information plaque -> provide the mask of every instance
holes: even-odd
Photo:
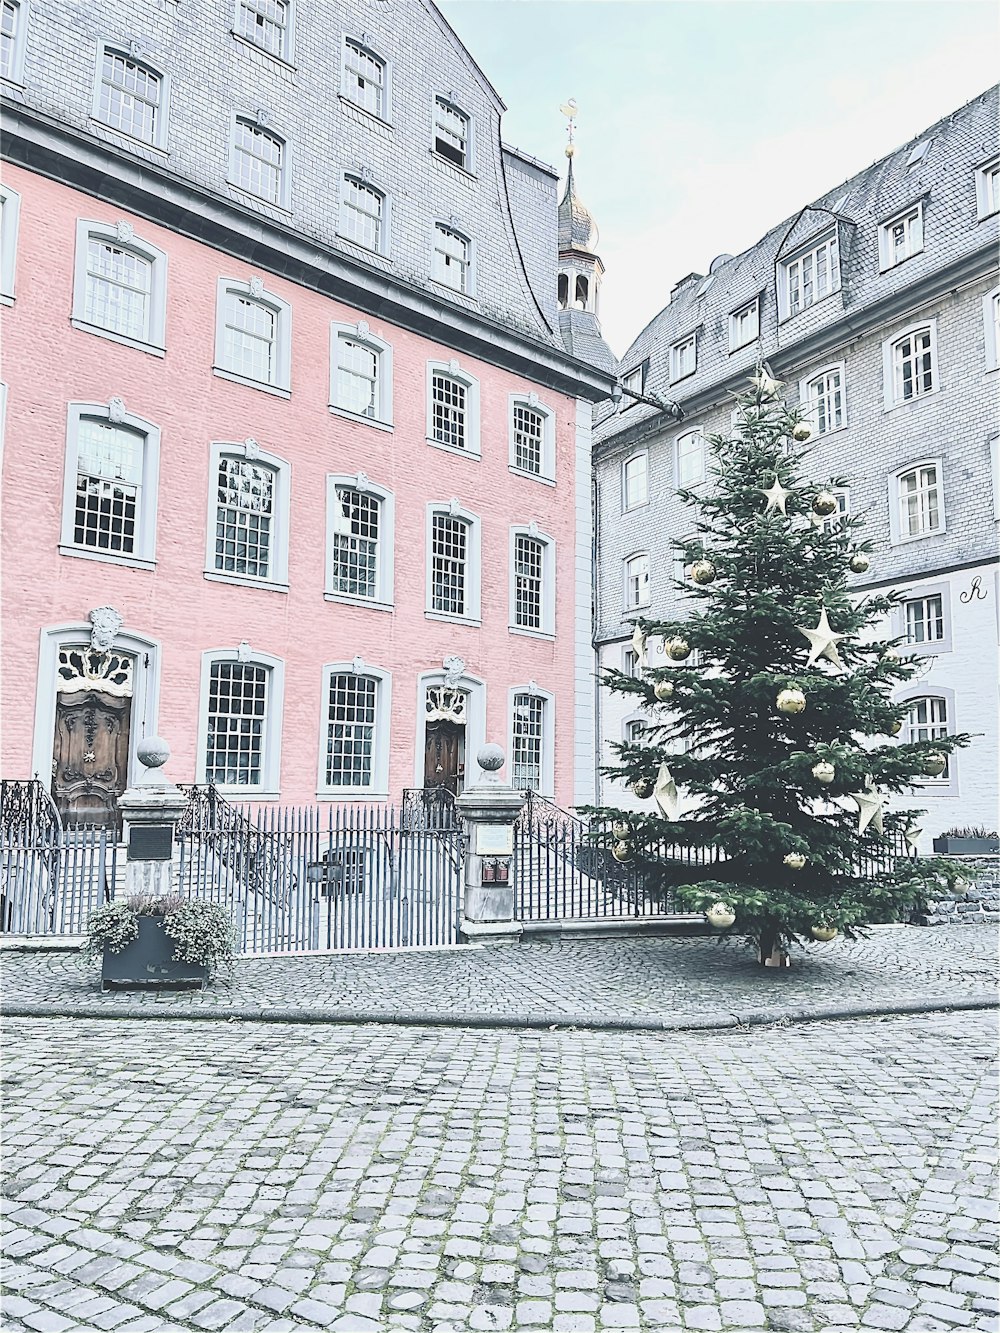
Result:
[[[169,824],[144,824],[130,827],[127,848],[127,861],[170,861],[172,856],[173,842],[173,826]]]
[[[511,856],[513,852],[513,824],[477,824],[476,831],[475,853],[479,855],[492,856]]]

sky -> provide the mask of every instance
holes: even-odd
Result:
[[[995,83],[999,9],[981,0],[437,0],[438,5],[508,107],[502,122],[503,139],[565,172],[566,121],[558,109],[570,97],[577,101],[575,170],[578,194],[598,223],[605,274],[600,297],[602,332],[619,357],[667,301],[671,287],[690,271],[705,273],[715,255],[740,253],[788,215],[899,146]]]

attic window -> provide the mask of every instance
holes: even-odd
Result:
[[[714,275],[710,274],[700,283],[695,293],[696,299],[705,295],[715,281]]]
[[[912,150],[906,163],[907,169],[911,168],[921,162],[927,154],[932,140],[928,139],[918,143]]]
[[[832,209],[833,213],[841,213],[846,205],[849,195],[845,193],[833,204]]]

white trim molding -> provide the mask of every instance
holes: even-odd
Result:
[[[924,200],[919,199],[897,212],[878,226],[879,271],[885,272],[924,250]]]
[[[71,322],[74,328],[162,357],[165,350],[167,255],[163,250],[136,236],[131,223],[127,221],[112,223],[78,219],[76,229],[76,245],[74,269],[73,304]],[[92,240],[135,257],[149,265],[149,290],[144,293],[146,301],[145,324],[142,336],[99,323],[88,305],[89,279],[94,276],[97,282],[108,282],[104,275],[90,275],[89,248]]]
[[[481,452],[480,408],[480,384],[478,379],[461,368],[457,359],[448,362],[428,361],[426,369],[426,441],[432,446],[454,455],[480,460]],[[460,409],[445,402],[440,403],[436,420],[433,386],[435,377],[461,387],[464,391],[464,408]],[[459,445],[452,442],[458,435],[458,411],[462,412],[461,432],[464,443]]]
[[[537,638],[553,639],[556,632],[556,544],[553,538],[539,529],[537,523],[533,522],[527,525],[511,525],[509,530],[508,627],[511,634]],[[538,601],[539,605],[539,624],[535,626],[518,624],[517,569],[516,557],[518,537],[538,544],[540,557]]]
[[[247,113],[233,111],[230,115],[226,184],[244,198],[258,201],[266,207],[287,215],[291,210],[292,154],[289,139],[272,126],[269,117],[265,125],[261,112]],[[240,180],[236,166],[239,147],[237,143],[237,126],[247,128],[251,133],[269,141],[278,147],[278,163],[274,164],[277,181],[277,197],[273,198],[251,189]],[[257,159],[262,160],[257,153]]]
[[[393,429],[393,351],[391,343],[371,331],[364,321],[353,324],[330,322],[330,410],[334,415],[380,429]],[[359,412],[344,401],[348,396],[342,389],[339,382],[341,339],[368,351],[375,359],[375,377],[369,410]]]
[[[288,461],[261,448],[255,440],[249,439],[241,443],[213,442],[210,448],[210,465],[208,483],[208,511],[204,576],[207,580],[288,592],[288,552],[290,513],[291,465]],[[233,461],[266,471],[271,476],[270,517],[267,546],[267,575],[260,575],[244,570],[223,568],[227,559],[238,564],[241,557],[218,550],[220,472],[223,459]],[[248,547],[244,563],[258,563]],[[241,531],[245,542],[250,535],[248,524]],[[246,513],[251,519],[254,511],[247,509]]]
[[[389,671],[357,658],[352,661],[325,664],[322,669],[319,746],[317,780],[317,798],[323,800],[368,799],[387,799],[389,792],[390,733],[392,712],[392,679]],[[331,690],[333,677],[349,677],[373,683],[373,719],[370,723],[363,720],[348,724],[358,729],[359,734],[351,736],[348,748],[357,744],[365,745],[364,729],[370,726],[372,730],[368,752],[369,782],[356,785],[331,782],[328,765],[331,749],[331,730],[337,725],[331,718]]]
[[[12,5],[15,15],[15,23],[11,53],[7,71],[2,80],[5,84],[24,87],[24,64],[26,45],[26,38],[30,12],[30,0],[6,0]]]
[[[776,281],[779,322],[783,322],[811,308],[840,290],[841,282],[838,229],[835,223],[795,249],[791,254],[781,256],[776,262]]]
[[[391,233],[391,198],[388,190],[384,185],[372,178],[369,168],[348,168],[341,173],[338,197],[338,212],[336,235],[361,251],[386,257],[390,255]],[[377,218],[376,244],[372,246],[350,234],[347,228],[348,220],[348,209],[354,207],[348,203],[349,189],[351,185],[376,197],[379,205],[378,213],[369,215]]]
[[[150,61],[146,55],[131,55],[129,44],[98,42],[91,110],[92,124],[115,136],[121,136],[120,146],[128,148],[131,143],[166,153],[170,104],[170,77],[166,70]],[[153,115],[153,130],[151,138],[131,133],[120,125],[113,124],[103,116],[101,106],[105,59],[108,55],[147,72],[157,80],[158,92]],[[133,96],[133,103],[147,100]]]
[[[983,296],[984,345],[985,349],[985,368],[987,372],[996,371],[1000,365],[1000,285]]]
[[[284,661],[280,658],[251,648],[247,642],[234,649],[209,649],[202,654],[200,683],[196,781],[200,783],[208,781],[206,774],[208,719],[212,667],[217,664],[237,664],[260,667],[266,672],[266,689],[260,757],[261,781],[256,784],[236,784],[216,783],[219,791],[231,799],[275,799],[280,793],[281,740],[284,688]]]
[[[626,614],[649,606],[651,578],[650,569],[650,557],[648,551],[634,551],[623,559],[623,609]],[[637,586],[638,601],[633,599],[630,583],[638,579]],[[640,567],[634,573],[630,567],[636,562],[645,561],[644,575]],[[645,578],[645,598],[642,594],[642,582]]]
[[[707,444],[700,428],[686,430],[674,438],[673,452],[675,489],[686,489],[700,485],[705,480],[707,469]],[[696,474],[686,478],[681,476],[681,441],[699,440],[699,448],[696,454],[692,448],[689,457],[697,460]]]
[[[946,530],[945,494],[942,457],[928,457],[910,462],[895,470],[889,477],[889,499],[890,541],[893,546],[943,534]],[[913,493],[918,499],[919,531],[905,531],[902,519],[903,494],[900,488],[901,479],[912,473],[917,473],[917,485]],[[920,475],[933,470],[933,478]],[[936,520],[934,526],[927,526],[933,516]]]
[[[531,681],[526,684],[511,686],[508,690],[507,725],[507,770],[509,783],[517,789],[525,790],[516,781],[514,733],[515,723],[516,701],[519,696],[527,696],[541,705],[541,724],[538,786],[531,788],[541,795],[552,799],[555,793],[555,722],[556,698],[553,693]]]
[[[650,502],[649,473],[649,451],[644,447],[631,453],[622,459],[620,473],[621,499],[621,512],[624,513],[647,507]],[[641,459],[644,463],[644,467],[636,470],[642,475],[642,497],[629,502],[629,465],[638,463]]]
[[[485,775],[478,765],[477,756],[486,739],[487,684],[484,680],[462,668],[459,675],[442,667],[418,673],[416,684],[416,716],[414,770],[414,786],[422,788],[424,784],[426,749],[426,698],[428,689],[446,685],[451,688],[460,690],[468,696],[466,701],[464,786],[470,786],[481,781]]]
[[[516,392],[508,394],[508,411],[509,471],[515,475],[550,484],[555,484],[556,448],[555,434],[556,420],[554,411],[538,400],[538,395],[533,392]],[[526,467],[518,464],[516,415],[519,408],[526,414],[535,414],[538,418],[539,433],[537,439],[539,462],[537,469]],[[532,437],[526,439],[527,446],[533,446],[536,441]]]
[[[327,601],[353,605],[381,611],[392,611],[394,602],[394,493],[372,481],[363,473],[350,474],[328,474],[326,480],[326,522],[324,596]],[[365,561],[374,558],[374,595],[352,592],[337,585],[334,568],[335,544],[337,537],[348,537],[343,528],[345,521],[351,525],[350,548],[348,554],[359,569],[363,567]],[[346,514],[337,493],[339,489],[353,491],[376,506],[377,536],[374,540],[375,550],[371,550],[372,539],[362,531],[365,521],[360,513]],[[365,550],[362,543],[370,544]]]
[[[976,169],[977,221],[994,215],[1000,208],[1000,158],[995,156]]]
[[[220,377],[285,398],[291,397],[291,307],[289,303],[264,288],[260,278],[240,279],[221,277],[217,281],[215,352],[213,373]],[[234,369],[226,353],[226,330],[230,299],[256,305],[269,312],[274,318],[273,348],[269,358],[268,378],[259,378],[242,370]]]
[[[818,367],[804,376],[799,382],[799,396],[800,406],[812,427],[815,436],[825,436],[846,428],[848,424],[846,382],[846,365],[844,361],[837,361]]]
[[[0,183],[0,305],[13,305],[15,300],[15,286],[21,195],[7,185]]]
[[[953,648],[952,635],[951,584],[947,580],[939,583],[920,584],[902,591],[899,603],[893,607],[890,616],[894,637],[907,636],[905,643],[900,646],[901,654],[932,658],[939,654],[951,652]],[[939,598],[941,611],[940,619],[942,632],[940,638],[913,640],[908,639],[910,617],[908,607]],[[925,627],[933,608],[926,608],[921,620]]]
[[[59,549],[62,554],[143,569],[155,568],[160,432],[156,425],[126,410],[121,399],[113,398],[109,404],[73,402],[68,403],[61,524]],[[142,439],[142,461],[138,476],[131,481],[101,474],[101,480],[112,486],[117,479],[130,486],[134,493],[134,532],[131,551],[117,551],[111,547],[95,546],[76,539],[76,508],[79,467],[80,430],[83,422],[93,422],[105,427],[116,427]]]
[[[341,71],[340,94],[344,101],[375,120],[388,125],[392,122],[393,67],[391,62],[381,55],[369,42],[346,32],[341,47]],[[350,81],[348,73],[348,47],[373,63],[381,70],[382,78],[380,85],[376,85],[374,80],[368,79],[369,84],[379,87],[378,101],[378,110],[367,105],[364,96],[356,96],[347,91]],[[355,82],[359,81],[355,73]]]
[[[456,499],[448,501],[430,501],[426,506],[425,551],[425,617],[480,626],[481,620],[482,547],[480,516],[461,507]],[[433,571],[434,563],[433,542],[434,520],[440,516],[464,523],[465,539],[463,598],[464,610],[460,613],[440,609],[434,606],[434,584]]]
[[[882,342],[884,410],[888,412],[903,406],[922,402],[941,390],[936,339],[937,318],[928,318],[896,331]]]

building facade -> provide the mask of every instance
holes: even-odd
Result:
[[[633,671],[632,616],[684,618],[684,568],[673,543],[694,537],[694,517],[676,495],[677,487],[710,487],[703,436],[732,431],[733,397],[761,361],[783,382],[786,401],[808,408],[814,431],[807,467],[814,481],[849,474],[851,487],[838,496],[842,511],[863,515],[876,548],[868,572],[853,579],[857,593],[898,588],[903,600],[887,629],[923,660],[923,668],[897,699],[912,704],[902,739],[969,731],[973,743],[897,808],[924,808],[922,850],[946,827],[995,824],[997,807],[998,521],[1000,517],[998,466],[998,222],[997,89],[992,89],[788,219],[743,254],[718,256],[705,275],[692,273],[673,287],[669,303],[636,340],[621,364],[625,393],[618,412],[603,417],[595,432],[597,543],[596,645],[599,667]],[[630,702],[601,689],[598,703],[601,763],[615,765],[614,743],[638,740],[650,719]],[[621,785],[606,777],[600,782],[602,802],[629,807],[637,802]]]
[[[3,154],[0,295],[3,323],[3,776],[42,776],[67,819],[116,820],[116,797],[139,773],[135,747],[145,735],[169,739],[174,781],[213,782],[232,800],[296,802],[397,799],[403,789],[474,781],[478,746],[492,739],[508,750],[508,779],[570,804],[592,797],[594,716],[591,641],[591,405],[609,395],[613,372],[568,350],[558,325],[556,172],[501,142],[502,101],[430,0],[409,0],[402,27],[384,2],[237,0],[198,6],[118,0],[103,9],[3,0]]]

